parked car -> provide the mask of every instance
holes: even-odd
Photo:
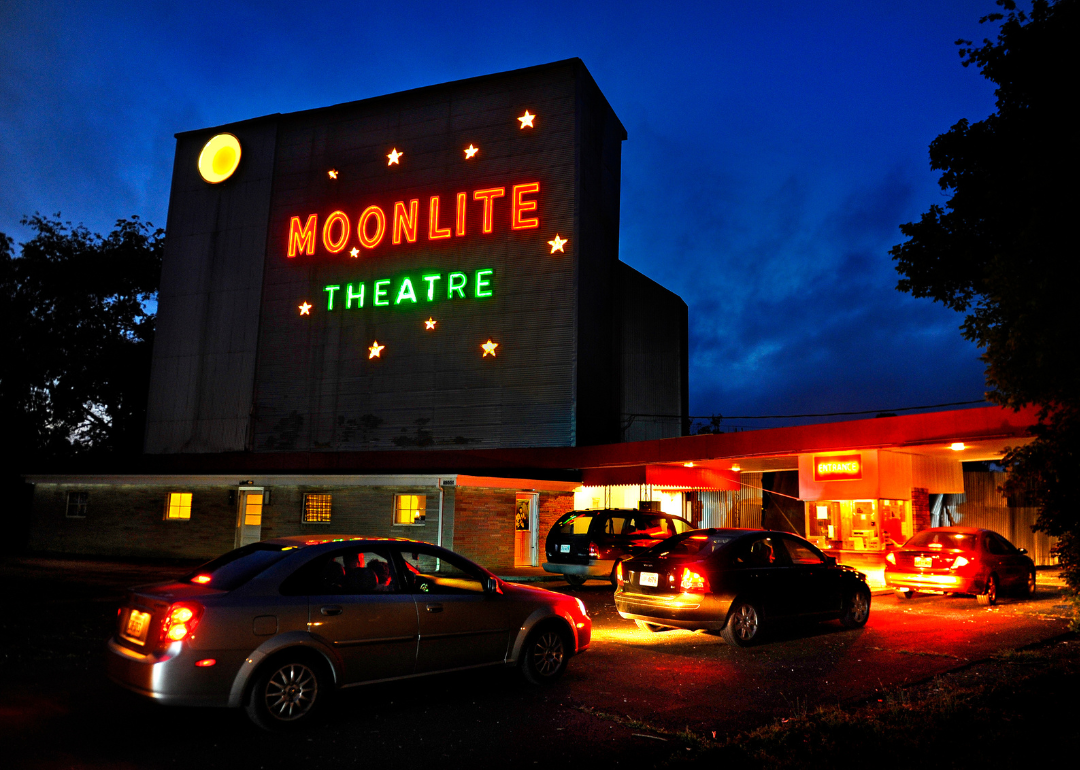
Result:
[[[693,530],[661,542],[645,554],[623,561],[617,573],[616,607],[623,618],[634,620],[640,628],[653,632],[673,628],[719,632],[729,644],[742,648],[758,641],[764,629],[779,621],[802,619],[818,621],[837,619],[848,628],[862,627],[868,620],[872,597],[865,574],[841,565],[802,538],[786,532],[734,529]]]
[[[629,509],[574,510],[559,518],[548,534],[545,547],[547,559],[542,566],[545,571],[562,574],[567,582],[574,586],[579,586],[589,579],[611,580],[613,587],[616,583],[615,573],[617,564],[632,555],[643,552],[671,536],[693,529],[693,525],[683,518],[660,512]]]
[[[531,683],[547,683],[561,676],[569,658],[590,646],[591,622],[582,602],[574,597],[506,582],[451,551],[421,542],[339,536],[312,538],[300,536],[264,541],[233,550],[177,580],[133,589],[118,613],[117,630],[108,643],[107,670],[113,682],[165,704],[243,707],[254,722],[267,729],[287,728],[309,721],[332,691],[372,682],[489,665],[516,665]]]
[[[1001,590],[1011,590],[1026,598],[1034,595],[1036,588],[1036,569],[1025,549],[1018,549],[1002,536],[992,530],[961,527],[925,529],[912,537],[899,549],[886,555],[885,582],[902,599],[910,599],[915,592],[975,594],[980,604],[995,605]]]

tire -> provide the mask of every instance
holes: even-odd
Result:
[[[638,629],[652,633],[657,633],[670,630],[670,627],[665,626],[641,620],[636,620],[634,621]]]
[[[549,684],[557,680],[565,671],[570,654],[571,645],[568,640],[566,632],[560,630],[553,625],[547,625],[532,632],[526,641],[521,653],[520,668],[522,674],[527,681],[535,685]]]
[[[755,643],[760,636],[761,630],[761,615],[755,604],[747,601],[738,601],[732,606],[727,622],[721,632],[722,637],[729,645],[740,648],[747,647]]]
[[[867,588],[858,587],[850,594],[845,602],[844,614],[839,618],[843,626],[850,629],[859,628],[865,625],[869,617],[871,602],[871,595]]]
[[[281,731],[297,729],[309,725],[321,710],[331,691],[331,678],[326,666],[307,655],[295,654],[279,657],[261,669],[255,680],[246,707],[249,718],[258,726],[269,731]]]
[[[618,588],[617,570],[618,570],[620,562],[616,561],[614,565],[610,574],[610,581],[613,588],[616,589]]]
[[[898,588],[894,590],[894,594],[898,599],[903,600],[907,600],[911,599],[914,595],[914,591],[907,589]]]
[[[576,575],[564,574],[564,578],[568,584],[574,587],[581,587],[586,582],[587,578],[582,576]]]
[[[1029,572],[1025,582],[1021,589],[1022,595],[1025,598],[1032,598],[1036,592],[1036,574],[1033,570]]]
[[[991,606],[996,605],[998,596],[998,580],[996,575],[992,574],[987,578],[986,587],[983,593],[977,595],[978,604],[985,606]]]

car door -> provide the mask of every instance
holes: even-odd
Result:
[[[729,564],[738,594],[745,597],[756,599],[761,605],[759,609],[768,617],[774,618],[789,616],[797,605],[792,595],[795,589],[786,550],[778,537],[764,534],[748,537],[738,544]]]
[[[419,630],[416,666],[417,673],[445,670],[496,663],[505,660],[513,621],[513,604],[503,594],[486,592],[487,574],[463,558],[437,547],[420,544],[403,544],[395,547],[408,589],[415,603]]]
[[[992,556],[996,565],[994,569],[998,574],[1002,587],[1014,587],[1025,582],[1027,577],[1027,564],[1024,558],[1012,544],[996,533],[992,532],[985,532],[986,551]]]
[[[840,581],[842,576],[839,570],[831,568],[824,556],[810,545],[796,538],[784,535],[781,538],[791,563],[789,568],[791,591],[790,601],[792,615],[815,615],[840,612],[842,598]]]
[[[317,559],[309,567],[308,586],[309,630],[332,646],[340,654],[345,666],[343,681],[348,684],[412,675],[415,666],[418,634],[417,610],[412,595],[406,590],[389,551],[383,546],[357,545],[337,550]]]

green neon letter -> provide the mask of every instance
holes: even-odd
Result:
[[[340,285],[328,285],[324,287],[324,291],[328,292],[328,311],[332,311],[334,304],[334,293],[341,288]]]
[[[353,292],[353,284],[346,284],[346,310],[351,309],[353,299],[359,300],[358,301],[357,307],[361,308],[364,307],[364,292],[365,290],[364,283],[358,283],[359,289],[357,292]]]
[[[475,277],[475,296],[478,298],[492,296],[492,291],[490,287],[490,281],[488,277],[492,275],[494,271],[491,269],[476,270]]]
[[[395,301],[395,305],[399,304],[404,300],[410,300],[415,304],[417,300],[416,297],[411,280],[408,277],[404,278]]]
[[[422,280],[428,282],[427,301],[434,301],[435,282],[441,279],[441,275],[424,275]]]
[[[375,282],[373,292],[373,306],[387,306],[390,304],[387,298],[387,291],[386,287],[392,282],[388,279]]]
[[[467,278],[466,274],[459,272],[455,272],[448,275],[448,299],[453,297],[454,293],[457,292],[459,298],[465,299],[464,288],[467,282]]]

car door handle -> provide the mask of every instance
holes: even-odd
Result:
[[[432,613],[438,613],[443,611],[443,604],[427,604],[426,607],[427,612]]]
[[[342,607],[339,605],[329,605],[321,607],[320,613],[326,616],[334,616],[342,614]]]

